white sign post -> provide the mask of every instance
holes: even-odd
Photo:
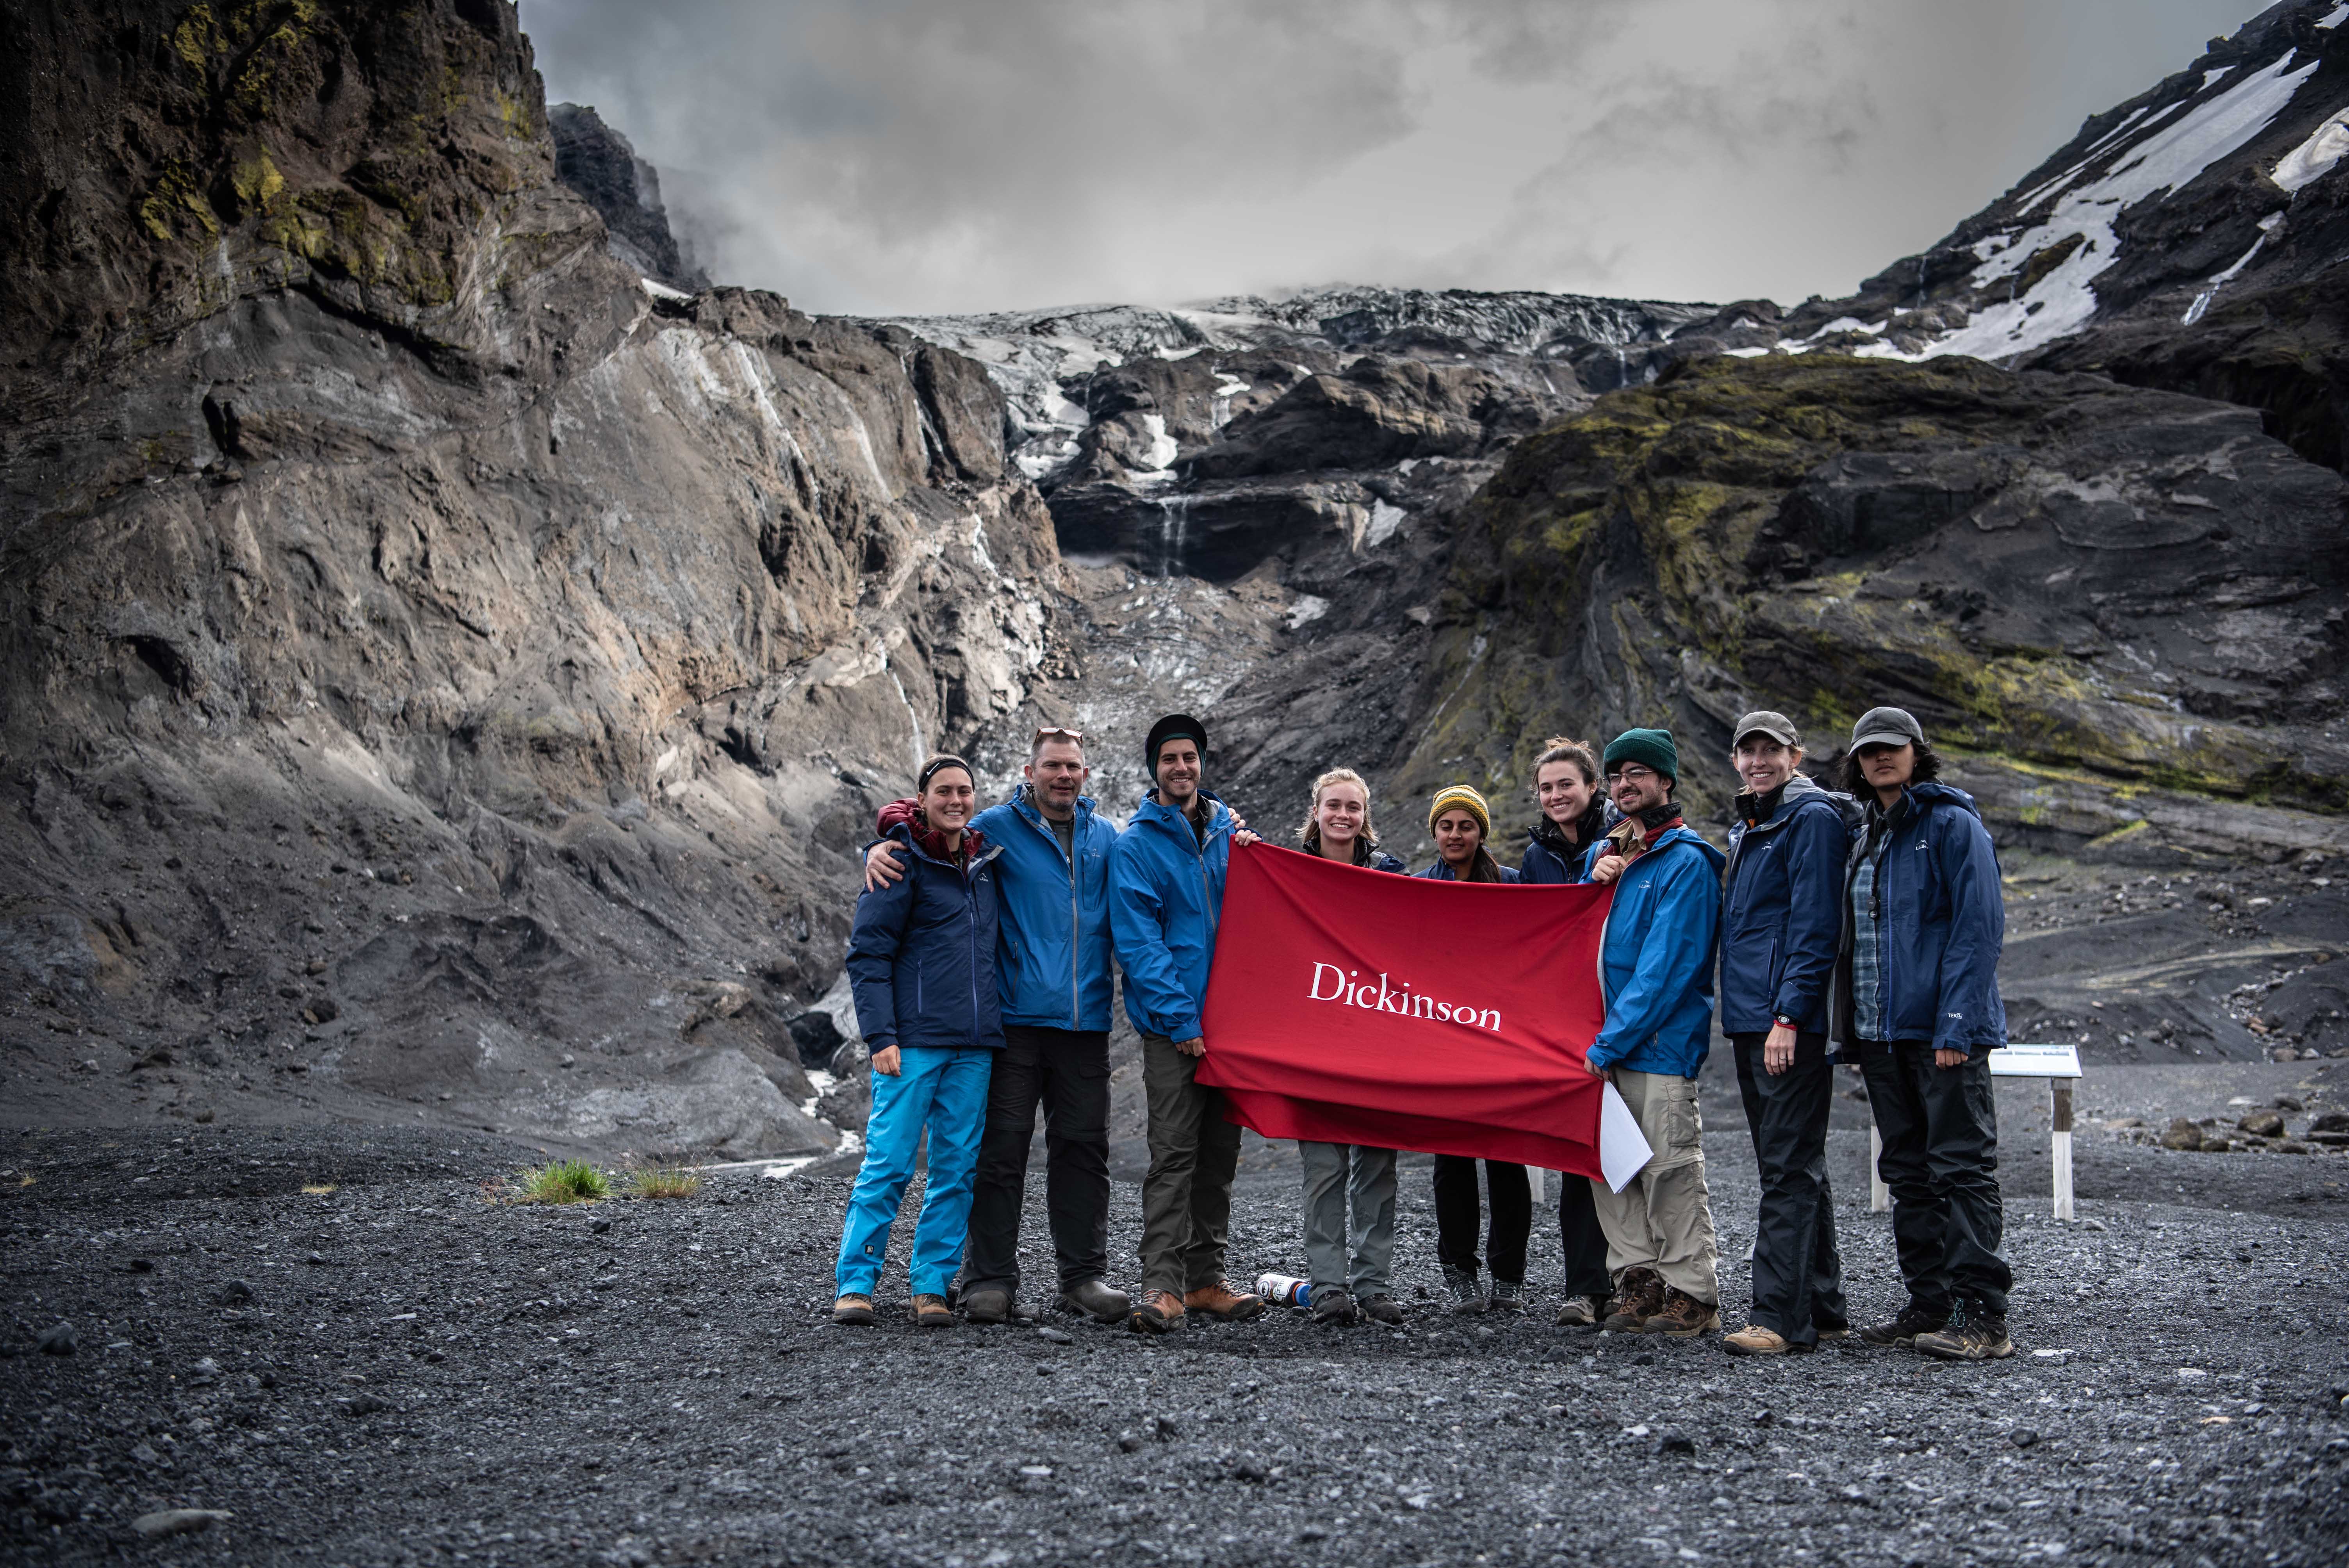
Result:
[[[2068,1044],[2013,1044],[1990,1053],[1991,1073],[1995,1077],[2044,1078],[2049,1082],[2051,1125],[2051,1153],[2054,1218],[2068,1222],[2075,1218],[2072,1149],[2073,1112],[2073,1081],[2083,1077],[2075,1047]]]
[[[2075,1046],[2058,1044],[2013,1044],[1989,1053],[1990,1070],[1993,1077],[2044,1078],[2050,1083],[2051,1152],[2054,1217],[2067,1222],[2075,1217],[2072,1153],[2073,1102],[2072,1080],[2084,1077]],[[1869,1166],[1870,1212],[1882,1212],[1889,1208],[1889,1192],[1880,1175],[1882,1143],[1880,1130],[1871,1124]]]

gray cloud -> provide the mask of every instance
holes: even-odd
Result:
[[[1566,289],[1686,298],[1840,293],[1900,254],[1924,246],[2066,139],[2079,120],[2186,65],[2210,34],[2232,30],[2241,0],[716,0],[657,7],[630,0],[523,0],[551,97],[594,104],[663,170],[665,188],[713,276],[781,290],[810,309],[873,312],[986,309],[1112,299],[1154,301],[1337,281]]]

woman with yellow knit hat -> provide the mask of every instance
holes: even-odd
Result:
[[[1478,1242],[1482,1222],[1477,1160],[1469,1157],[1436,1154],[1433,1180],[1439,1235],[1439,1254],[1448,1299],[1454,1313],[1481,1313],[1488,1308],[1525,1312],[1528,1302],[1525,1283],[1532,1211],[1530,1184],[1524,1166],[1488,1159],[1483,1162],[1492,1219],[1485,1250],[1492,1275],[1489,1296],[1481,1283]],[[1488,882],[1516,882],[1518,872],[1499,864],[1485,847],[1491,826],[1488,803],[1478,791],[1464,784],[1440,790],[1432,803],[1428,822],[1439,856],[1420,876],[1433,880]]]

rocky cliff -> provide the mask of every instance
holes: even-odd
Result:
[[[249,1103],[476,1121],[619,1146],[819,1153],[860,1115],[824,1103],[784,1027],[837,976],[854,842],[925,747],[960,740],[1019,703],[1050,653],[1061,569],[1047,511],[1001,458],[1002,404],[978,366],[903,333],[802,316],[778,297],[729,290],[662,299],[609,254],[603,222],[557,181],[539,84],[510,6],[449,0],[397,15],[366,5],[11,13],[7,123],[5,530],[0,536],[0,935],[12,1101],[38,1115],[125,1102],[210,1117]]]

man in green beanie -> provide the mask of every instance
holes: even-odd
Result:
[[[1652,1158],[1619,1193],[1595,1181],[1591,1194],[1607,1243],[1615,1291],[1605,1327],[1691,1338],[1719,1326],[1717,1262],[1694,1081],[1708,1052],[1713,1026],[1712,982],[1719,924],[1723,856],[1686,825],[1672,797],[1677,782],[1678,752],[1669,730],[1632,728],[1605,748],[1603,766],[1609,794],[1625,817],[1620,829],[1593,845],[1586,880],[1617,883],[1600,955],[1606,1021],[1586,1056],[1588,1069],[1612,1081],[1651,1146]]]

